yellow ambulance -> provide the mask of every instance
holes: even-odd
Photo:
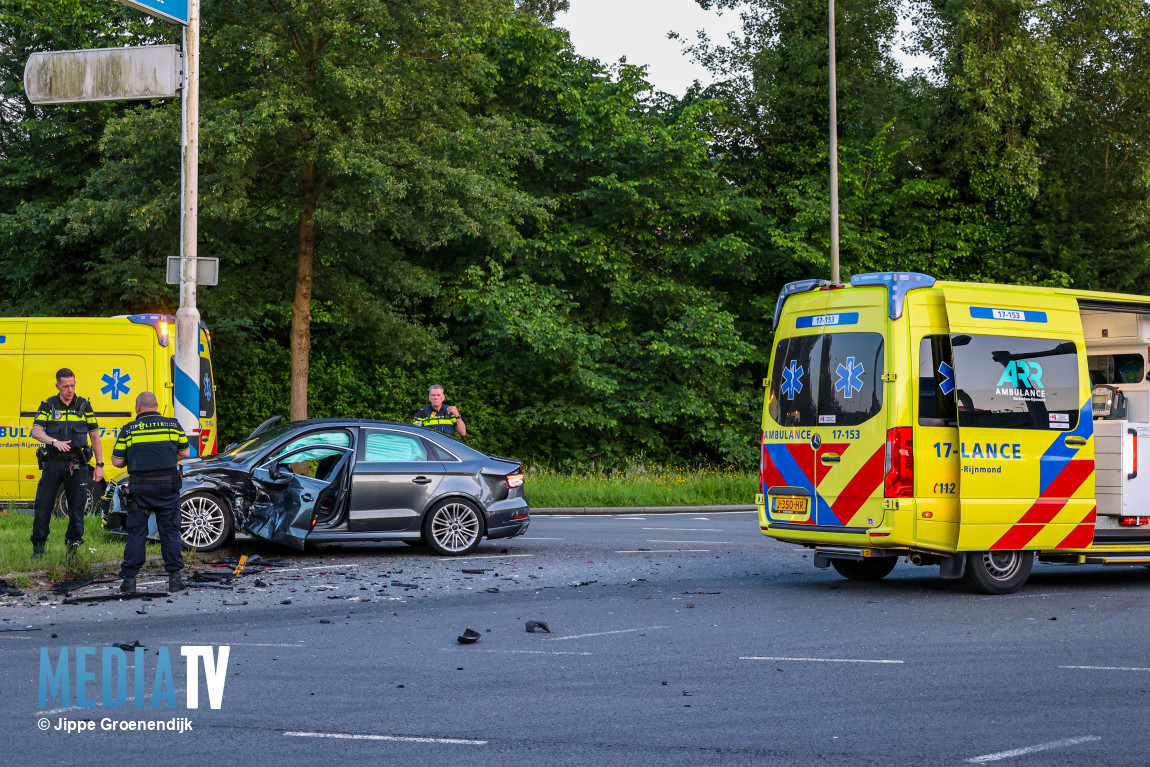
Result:
[[[976,592],[1006,594],[1022,587],[1036,558],[1061,564],[1150,565],[1150,467],[1139,472],[1139,453],[1150,451],[1150,384],[1145,375],[1150,332],[1150,298],[1060,289],[945,282],[923,274],[890,272],[855,275],[847,286],[811,279],[785,285],[775,307],[776,334],[762,420],[758,517],[763,535],[813,549],[815,566],[831,567],[849,579],[874,580],[887,576],[901,557],[916,565],[939,565],[942,578],[963,579]]]
[[[77,394],[91,401],[99,423],[107,472],[114,472],[109,459],[119,428],[134,418],[135,396],[148,389],[157,395],[163,415],[173,415],[174,316],[158,314],[141,314],[109,318],[0,318],[0,440],[0,503],[32,503],[40,475],[35,454],[39,444],[31,438],[31,427],[40,403],[55,394],[55,372],[66,367],[76,374]],[[217,446],[215,392],[210,357],[210,335],[201,322],[200,333],[200,433],[191,437],[194,454],[215,454]],[[97,487],[91,489],[97,499],[104,489]]]

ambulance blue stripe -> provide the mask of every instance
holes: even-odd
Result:
[[[1039,494],[1041,495],[1060,474],[1077,454],[1079,449],[1065,444],[1066,437],[1076,437],[1088,439],[1093,435],[1093,420],[1091,403],[1088,399],[1080,411],[1078,425],[1073,431],[1059,433],[1052,444],[1040,458],[1040,483]]]
[[[843,526],[834,514],[829,505],[816,491],[812,483],[796,462],[793,455],[786,444],[775,443],[765,445],[768,455],[786,484],[793,487],[801,487],[811,492],[813,505],[811,515],[812,521],[816,524]],[[770,515],[770,509],[768,504],[767,510],[768,518],[774,519]],[[762,492],[766,495],[768,488],[763,487]]]
[[[1029,322],[1036,323],[1047,323],[1047,314],[1041,311],[1008,309],[1000,308],[970,306],[971,317],[976,319]]]

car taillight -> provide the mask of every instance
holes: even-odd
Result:
[[[885,498],[913,497],[913,468],[912,427],[899,427],[888,430],[887,437],[886,455]]]
[[[510,474],[505,477],[508,488],[515,488],[523,486],[525,478],[525,475],[521,472],[519,472]]]

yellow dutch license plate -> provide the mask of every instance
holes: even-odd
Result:
[[[789,513],[806,513],[808,500],[806,497],[787,497],[774,497],[772,503],[772,510],[776,512]]]

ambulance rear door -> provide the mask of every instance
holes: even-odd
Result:
[[[949,287],[944,292],[951,336],[958,426],[959,487],[960,519],[958,549],[969,551],[1079,548],[1091,544],[1095,516],[1093,427],[1083,332],[1078,306],[1074,299],[1038,292]]]

